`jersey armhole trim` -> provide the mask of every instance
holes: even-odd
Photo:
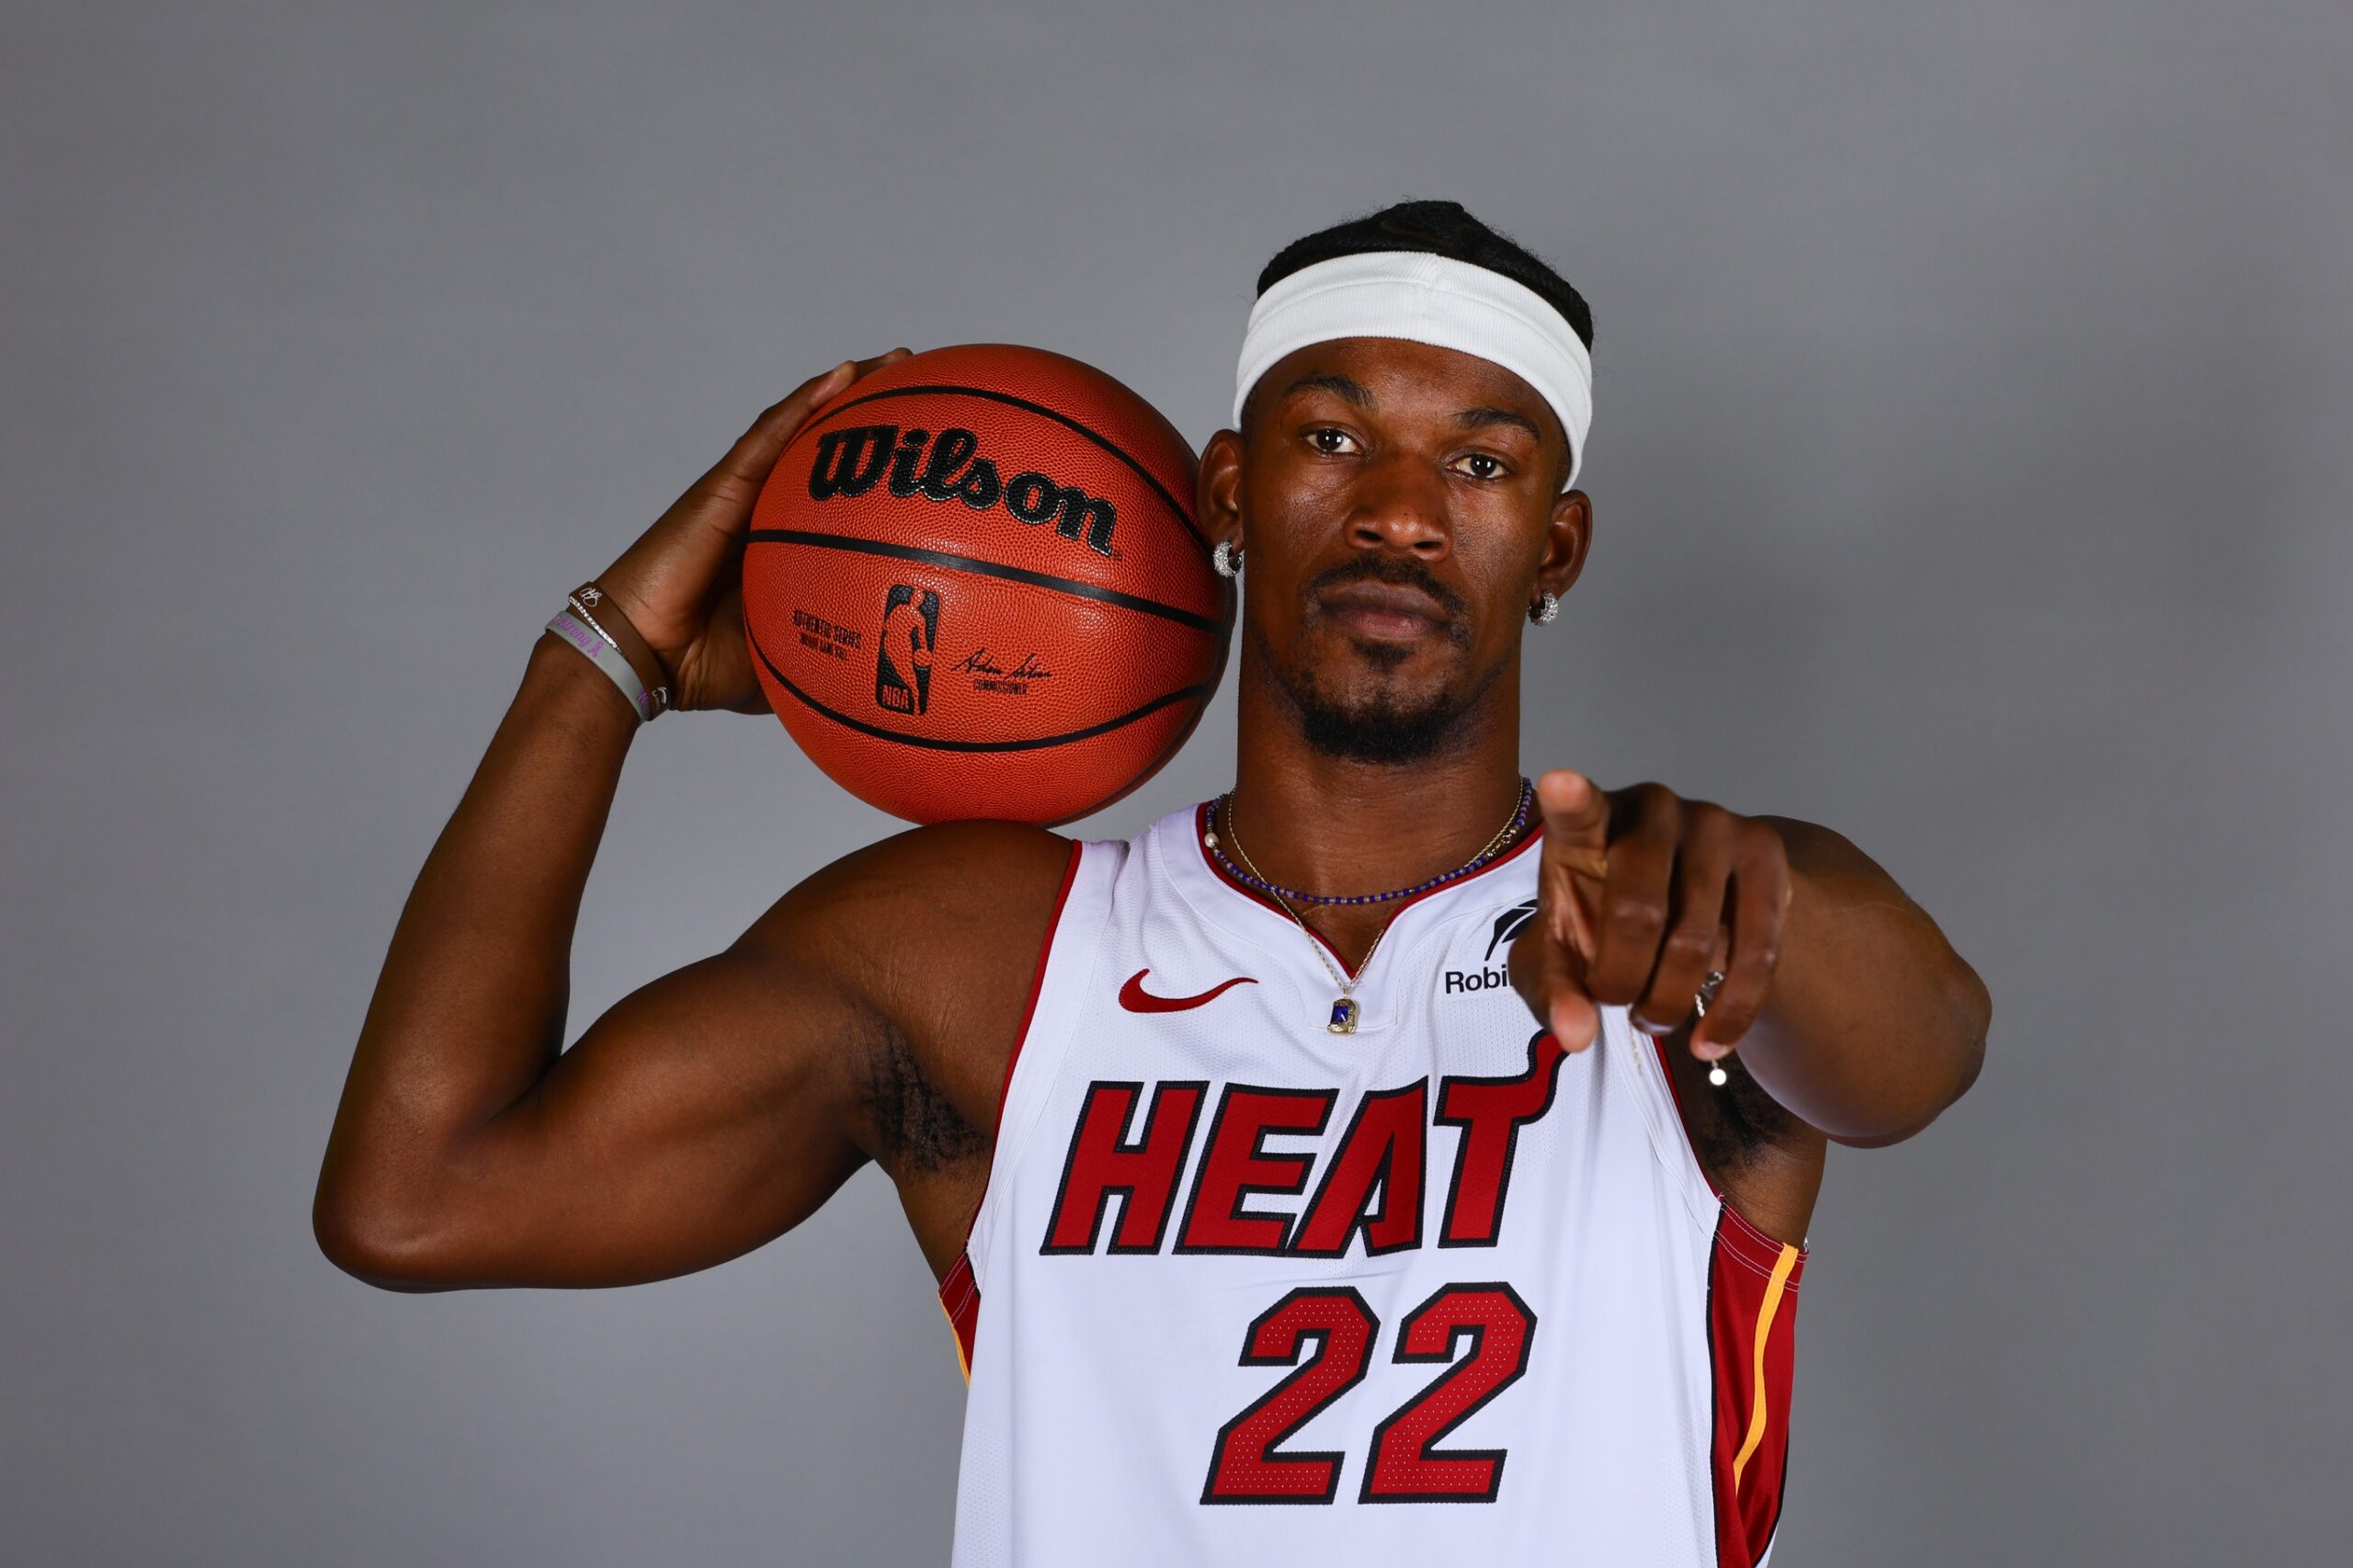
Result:
[[[1083,859],[1084,843],[1074,839],[1042,938],[1019,1026],[1006,1061],[993,1118],[989,1168],[967,1224],[958,1258],[938,1288],[938,1300],[949,1326],[963,1379],[969,1386],[977,1335],[980,1292],[972,1262],[971,1243],[998,1173],[1005,1116],[1017,1066],[1032,1028],[1064,913]]]
[[[1699,1175],[1712,1195],[1721,1202],[1722,1197],[1722,1190],[1701,1159],[1691,1139],[1681,1091],[1675,1076],[1665,1039],[1637,1029],[1654,1049],[1656,1062],[1676,1114],[1676,1123],[1681,1146],[1690,1158],[1692,1166]]]
[[[1034,968],[1021,1021],[1002,1076],[992,1131],[992,1143],[1002,1130],[1006,1098],[1009,1094],[1015,1069],[1033,1023],[1060,925],[1083,857],[1083,844],[1073,841]]]
[[[1021,1020],[1004,1069],[992,1123],[990,1173],[968,1221],[962,1245],[969,1247],[974,1225],[983,1207],[997,1167],[996,1148],[1003,1132],[1005,1114],[1017,1066],[1032,1028],[1063,917],[1083,858],[1084,844],[1073,840],[1035,963]]]
[[[1699,1155],[1688,1125],[1680,1089],[1672,1069],[1667,1040],[1635,1028],[1636,1034],[1650,1042],[1673,1109],[1677,1143],[1724,1217],[1730,1220],[1737,1234],[1745,1236],[1762,1261],[1739,1260],[1760,1274],[1769,1274],[1781,1249],[1790,1247],[1801,1260],[1811,1255],[1807,1243],[1787,1244],[1772,1236],[1739,1212]],[[1794,1282],[1788,1288],[1794,1294]]]
[[[1712,1237],[1718,1227],[1720,1211],[1726,1207],[1722,1195],[1699,1156],[1684,1117],[1681,1095],[1668,1061],[1666,1042],[1635,1025],[1630,1014],[1620,1014],[1631,1042],[1632,1072],[1629,1085],[1651,1133],[1654,1154],[1683,1197],[1686,1208],[1700,1234]]]
[[[1711,1198],[1705,1223],[1712,1231],[1717,1229],[1717,1210],[1735,1229],[1727,1234],[1746,1238],[1761,1262],[1740,1256],[1740,1247],[1729,1248],[1736,1261],[1762,1275],[1769,1274],[1781,1249],[1791,1246],[1801,1260],[1811,1254],[1806,1243],[1786,1244],[1772,1236],[1741,1214],[1701,1160],[1686,1119],[1682,1093],[1672,1068],[1667,1040],[1633,1025],[1629,1017],[1629,1027],[1641,1040],[1647,1041],[1653,1049],[1649,1053],[1665,1085],[1675,1125],[1671,1141],[1680,1152],[1680,1158],[1670,1161],[1697,1175]]]

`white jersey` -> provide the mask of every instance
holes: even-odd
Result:
[[[992,1171],[964,1252],[941,1291],[970,1378],[954,1540],[957,1568],[1303,1563],[1760,1564],[1769,1550],[1783,1482],[1793,1318],[1804,1252],[1767,1238],[1721,1202],[1689,1148],[1659,1046],[1611,1006],[1595,1048],[1570,1056],[1537,1028],[1504,972],[1512,937],[1536,907],[1535,842],[1404,904],[1356,986],[1357,1032],[1328,1032],[1337,986],[1296,924],[1209,860],[1198,806],[1167,815],[1135,841],[1076,846],[1004,1095]]]

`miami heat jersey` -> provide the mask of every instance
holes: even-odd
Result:
[[[953,1554],[957,1568],[1238,1563],[1761,1565],[1779,1514],[1801,1249],[1769,1239],[1721,1202],[1689,1148],[1659,1046],[1612,1006],[1593,1048],[1570,1055],[1535,1024],[1505,972],[1512,939],[1536,908],[1535,843],[1404,904],[1356,985],[1357,1032],[1328,1032],[1336,986],[1298,925],[1209,860],[1198,806],[1165,816],[1136,840],[1076,846],[1004,1095],[992,1171],[962,1257],[941,1289],[970,1379]]]

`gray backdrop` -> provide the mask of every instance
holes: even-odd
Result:
[[[710,1274],[616,1293],[378,1294],[314,1252],[306,1206],[350,1047],[401,899],[508,698],[553,596],[603,564],[769,400],[843,356],[983,338],[1048,345],[1110,369],[1199,438],[1217,426],[1256,267],[1296,233],[1404,195],[1454,195],[1556,259],[1596,305],[1595,559],[1558,626],[1532,639],[1526,759],[1831,823],[1875,855],[1940,919],[1996,999],[1989,1066],[1973,1096],[1913,1144],[1834,1155],[1805,1293],[1782,1563],[2207,1562],[2318,1556],[2344,1517],[2346,1230],[2336,1201],[2353,838],[2344,821],[2353,228],[2353,17],[2337,0],[2271,5],[1846,0],[1701,5],[1176,6],[1115,24],[1077,5],[839,6],[10,6],[0,75],[5,645],[6,1078],[0,1110],[0,1536],[17,1562],[926,1562],[946,1552],[962,1391],[929,1280],[882,1180],[867,1174],[801,1233]],[[631,756],[577,941],[574,1028],[645,978],[719,947],[794,880],[892,825],[826,782],[766,718],[666,720]],[[1086,831],[1120,835],[1229,778],[1231,694],[1165,774]]]

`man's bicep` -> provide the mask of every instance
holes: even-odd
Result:
[[[858,1035],[858,1005],[815,965],[777,965],[741,945],[640,987],[595,1021],[525,1096],[476,1131],[453,1159],[446,1213],[452,1230],[436,1248],[457,1285],[610,1286],[669,1277],[712,1266],[754,1249],[808,1217],[865,1162],[847,1131],[848,1082],[841,1044]]]

